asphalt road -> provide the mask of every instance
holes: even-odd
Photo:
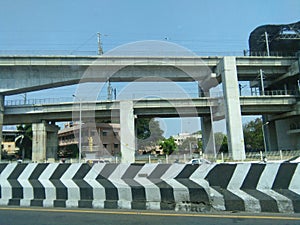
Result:
[[[255,224],[260,225],[272,224],[273,225],[300,225],[300,215],[294,214],[289,215],[277,214],[250,214],[228,213],[209,214],[197,213],[185,213],[158,211],[127,211],[119,210],[115,211],[103,210],[64,209],[24,208],[0,207],[0,225],[72,225],[95,225],[99,224],[114,225],[132,225],[136,224],[141,225],[147,224],[152,225],[170,224],[175,225],[192,225],[196,224],[215,225],[232,224],[247,225],[251,225]]]

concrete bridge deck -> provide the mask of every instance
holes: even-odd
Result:
[[[95,81],[104,82],[108,80],[119,82],[126,82],[136,81],[140,79],[149,79],[152,81],[166,79],[170,81],[202,81],[210,77],[212,72],[219,76],[222,72],[218,66],[224,57],[218,57],[182,56],[178,57],[166,56],[149,56],[145,57],[141,56],[137,57],[131,56],[0,56],[0,75],[4,82],[0,82],[0,94],[7,95],[21,93],[28,91],[38,90],[66,85],[77,84],[78,82]],[[252,81],[256,78],[260,69],[262,69],[268,75],[268,79],[278,81],[284,78],[289,77],[299,70],[298,59],[294,57],[240,57],[235,57],[237,70],[238,80]]]
[[[156,116],[163,117],[186,116],[206,116],[201,123],[205,140],[209,140],[212,124],[209,114],[210,110],[219,118],[225,117],[229,152],[232,152],[233,159],[240,160],[245,159],[242,115],[263,115],[263,121],[267,128],[266,136],[268,149],[298,149],[300,145],[299,134],[288,134],[290,127],[299,127],[299,101],[298,97],[288,95],[278,96],[240,97],[240,81],[248,81],[250,86],[260,90],[260,92],[276,90],[290,90],[299,93],[299,77],[300,57],[255,57],[227,56],[221,57],[175,56],[0,56],[0,129],[4,124],[35,123],[37,137],[42,133],[45,137],[39,142],[43,143],[46,135],[44,131],[49,124],[40,123],[42,120],[47,121],[71,120],[73,111],[78,112],[79,108],[70,103],[23,106],[4,106],[5,96],[84,82],[125,82],[149,81],[162,82],[185,82],[189,81],[198,82],[201,94],[222,83],[224,99],[210,99],[206,98],[188,99],[169,99],[165,100],[157,99],[148,99],[138,101],[82,103],[84,113],[91,112],[90,116],[94,118],[110,118],[114,116],[118,117],[122,126],[121,139],[131,141],[122,145],[122,155],[130,157],[123,162],[134,162],[132,150],[136,142],[126,134],[134,133],[134,124],[135,116]],[[205,149],[209,148],[209,142],[204,142]],[[50,132],[55,133],[49,127]]]
[[[223,98],[216,98],[202,97],[204,98],[180,99],[153,99],[133,100],[134,114],[138,117],[194,117],[209,116],[212,108],[213,112],[216,111],[222,114]],[[28,123],[37,123],[43,120],[50,121],[71,121],[72,119],[73,112],[78,112],[79,108],[79,102],[61,102],[63,103],[43,104],[5,106],[4,113],[4,125]],[[279,114],[291,112],[295,109],[298,97],[282,95],[283,96],[241,96],[240,99],[241,111],[243,115],[260,115],[261,113],[270,114]],[[97,119],[119,118],[120,101],[88,101],[86,102],[82,102],[82,111],[84,117],[89,117],[89,115],[93,115]]]

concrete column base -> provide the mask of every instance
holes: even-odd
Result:
[[[214,155],[215,155],[215,150],[213,132],[212,122],[211,119],[208,117],[204,117],[202,118],[201,119],[201,127],[202,133],[203,149],[205,154]]]
[[[124,163],[134,163],[135,161],[135,155],[136,147],[135,142],[136,144],[135,137],[135,121],[133,109],[133,102],[131,101],[121,101],[120,104],[120,128],[121,150],[121,157],[122,155],[121,162]]]
[[[231,153],[234,160],[245,160],[245,151],[243,131],[242,123],[241,108],[240,110],[239,87],[237,73],[236,62],[235,57],[224,57],[222,61],[218,64],[218,70],[221,75],[222,79],[224,97],[225,109],[226,126],[227,130],[228,143],[228,147],[229,153]]]
[[[36,123],[32,124],[33,137],[32,144],[32,161],[35,162],[44,162],[48,160],[53,161],[56,159],[57,152],[58,148],[58,133],[59,127],[53,124],[48,124],[48,123],[44,121],[41,123]]]

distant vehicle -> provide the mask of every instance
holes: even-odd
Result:
[[[210,164],[212,163],[208,160],[201,158],[197,159],[193,159],[186,163],[189,164],[195,165],[206,164]]]
[[[110,161],[105,159],[91,159],[87,161],[87,162],[91,164],[104,163],[110,163]]]

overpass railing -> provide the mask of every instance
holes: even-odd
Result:
[[[263,51],[252,51],[246,50],[242,53],[244,53],[244,56],[267,57],[267,56],[284,57],[288,57],[293,56],[291,57],[297,56],[298,53],[294,51],[269,51],[271,52]]]
[[[294,96],[298,96],[300,95],[300,91],[294,90],[265,90],[264,93],[263,93],[259,91],[253,91],[251,92],[251,96],[264,96],[262,95],[269,96],[277,96],[281,95],[285,96],[289,95]]]
[[[60,97],[56,98],[52,98],[34,99],[19,99],[5,100],[4,105],[7,106],[32,105],[52,104],[59,103],[64,103],[68,102],[69,103],[74,102],[74,98],[70,97]],[[245,96],[243,97],[250,96],[300,96],[300,91],[294,90],[266,90],[263,95],[260,91],[242,92],[241,96]],[[168,93],[164,92],[151,96],[148,97],[151,98],[158,98],[156,99],[162,98],[167,99],[165,98],[174,99],[183,99],[182,95],[173,93]],[[223,96],[223,92],[213,92],[215,93],[210,93],[211,98],[219,98]],[[192,92],[194,93],[189,92],[185,98],[197,98],[199,94],[198,92]],[[140,95],[136,95],[134,94],[131,96],[133,100],[136,99],[140,99]],[[100,98],[102,99],[98,99],[98,101],[103,101],[108,100],[104,98]],[[89,102],[89,100],[82,100],[85,102]],[[209,94],[207,94],[204,96],[209,96]],[[115,100],[119,100],[118,98]]]
[[[196,55],[201,56],[247,56],[262,57],[271,56],[284,57],[297,56],[298,53],[294,51],[269,51],[271,52],[263,51],[253,51],[244,49],[246,50],[228,51],[206,51],[192,50]],[[49,50],[51,49],[39,50],[28,49],[26,50],[0,50],[0,55],[24,55],[28,56],[47,55],[66,55],[87,56],[91,56],[98,55],[98,52],[93,50]],[[139,56],[144,52],[140,51],[127,51],[117,53],[121,55],[119,56],[123,56],[134,55]],[[164,51],[165,56],[169,56],[171,55],[176,56],[177,53],[179,55],[183,53],[180,51],[172,51],[166,52]]]
[[[5,100],[4,106],[12,106],[25,105],[29,105],[46,104],[56,103],[65,102],[73,102],[73,98],[71,97],[62,97],[58,98],[52,98],[34,99],[19,99]]]

